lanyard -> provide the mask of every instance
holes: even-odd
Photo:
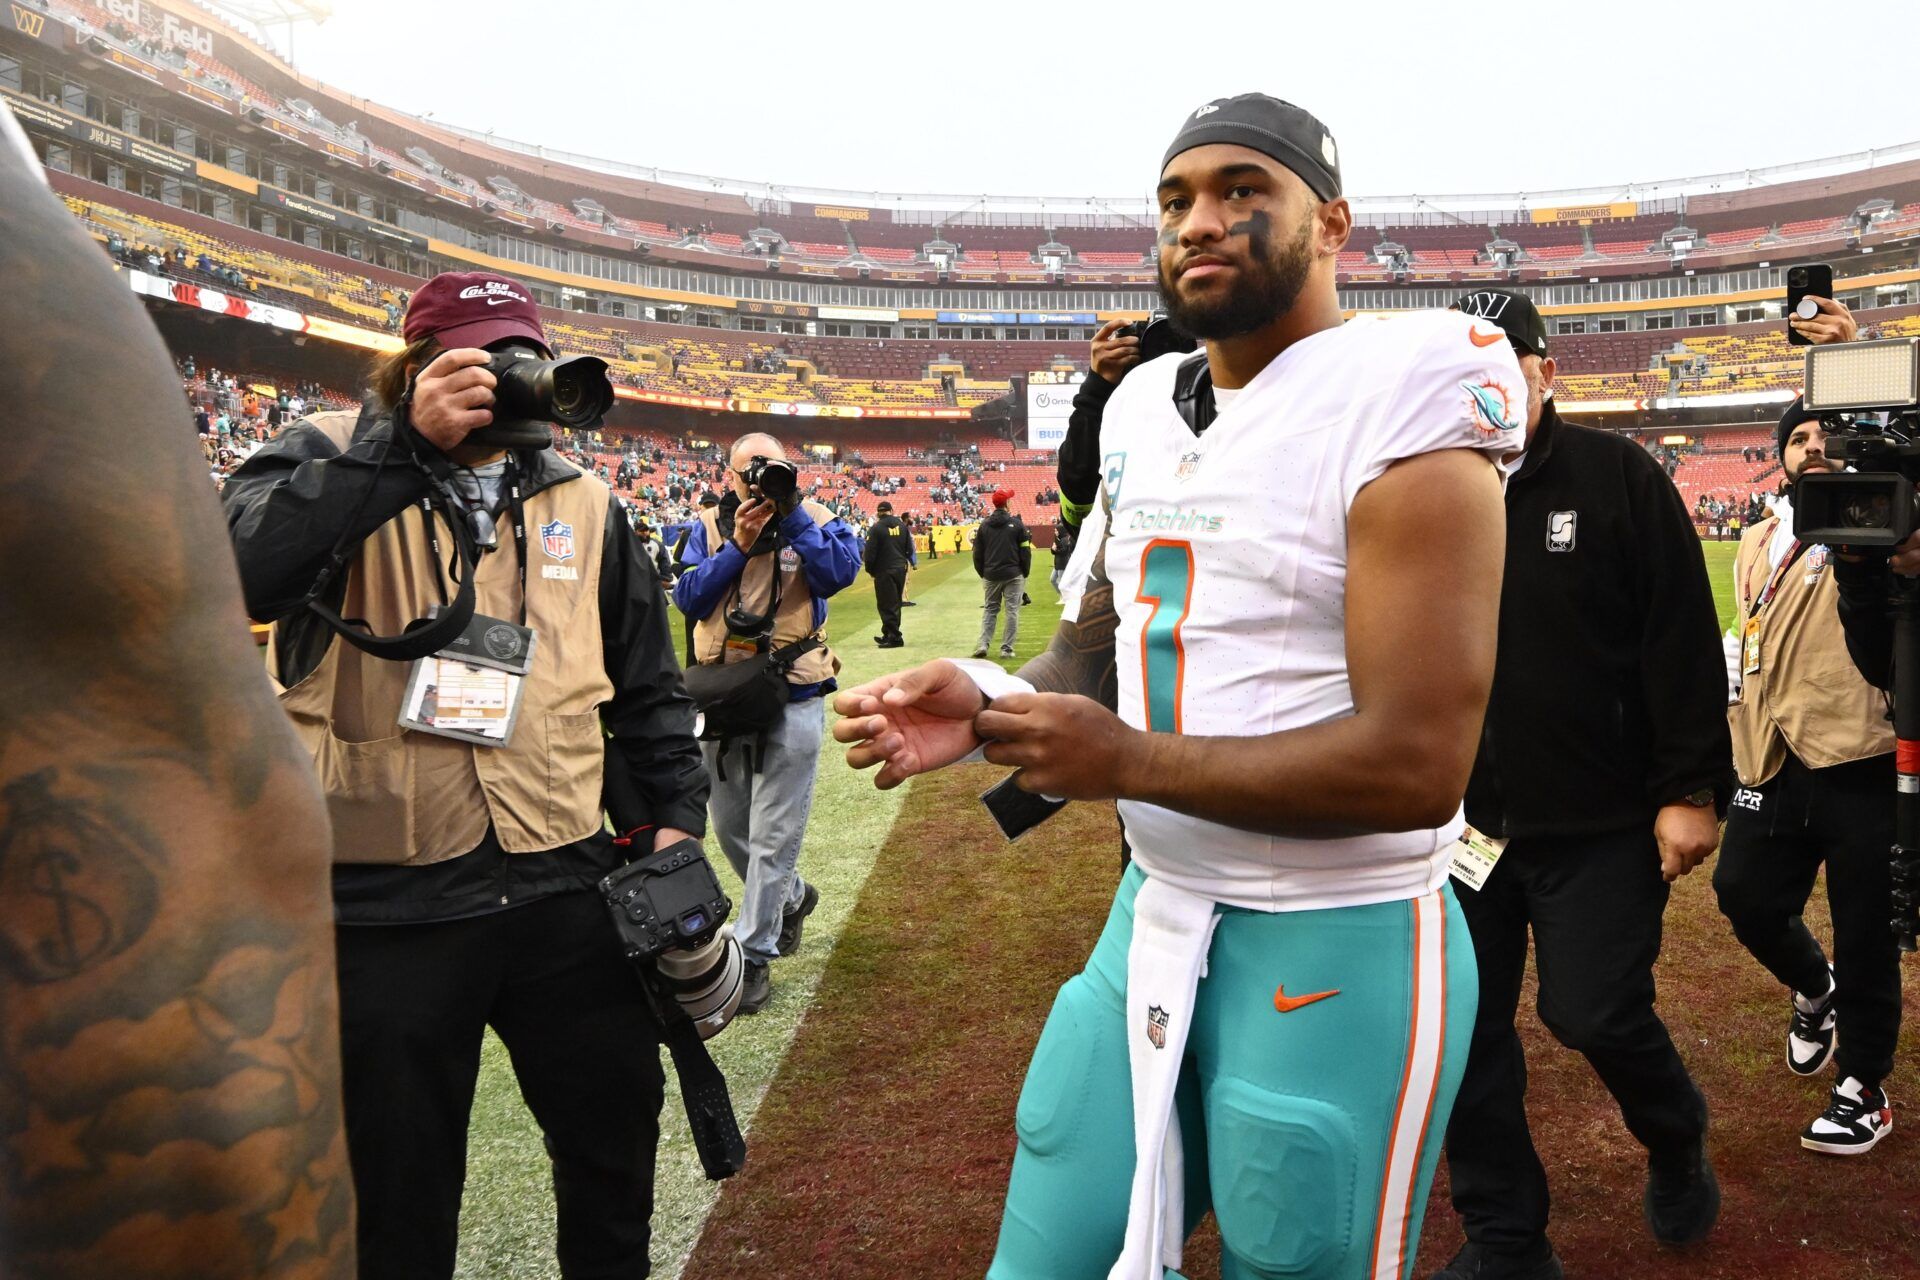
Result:
[[[528,551],[522,493],[518,470],[509,463],[509,512],[518,560],[519,580],[519,626],[527,625],[527,567]],[[448,600],[447,584],[442,562],[443,552],[437,529],[436,514],[429,496],[422,498],[423,518],[428,535],[436,578],[443,604]],[[477,575],[479,563],[477,559],[473,572]],[[464,504],[464,496],[456,494]]]
[[[1779,565],[1773,572],[1757,600],[1749,599],[1747,613],[1750,618],[1765,610],[1804,547],[1803,543],[1796,539]],[[1771,529],[1768,534],[1768,542],[1771,538]]]

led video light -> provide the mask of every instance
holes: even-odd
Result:
[[[1810,347],[1806,353],[1805,380],[1805,406],[1811,413],[1902,408],[1920,403],[1920,340],[1903,338],[1843,343]]]

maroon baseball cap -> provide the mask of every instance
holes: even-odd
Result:
[[[445,272],[434,277],[413,294],[404,319],[403,336],[408,345],[430,334],[445,348],[483,348],[507,338],[527,339],[551,354],[551,347],[541,325],[536,305],[525,285],[504,276],[488,272]]]

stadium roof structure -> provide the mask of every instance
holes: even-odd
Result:
[[[1632,202],[1641,214],[1680,210],[1688,196],[1746,191],[1920,161],[1920,139],[1887,147],[1765,167],[1694,176],[1560,190],[1456,194],[1350,195],[1358,224],[1407,225],[1408,215],[1433,214],[1449,221],[1525,222],[1534,209]],[[876,209],[1017,214],[1109,214],[1132,222],[1155,219],[1158,210],[1152,196],[1064,196],[856,191],[747,180],[661,169],[504,138],[496,132],[473,130],[438,120],[404,116],[423,132],[437,130],[531,158],[613,176],[642,180],[701,193],[737,195],[751,202],[844,204]]]

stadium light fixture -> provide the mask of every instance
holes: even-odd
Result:
[[[1808,347],[1805,359],[1804,398],[1807,410],[1818,413],[1905,408],[1920,403],[1920,338],[1895,338]]]

